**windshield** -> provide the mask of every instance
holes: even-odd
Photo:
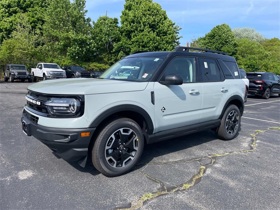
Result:
[[[26,67],[23,65],[12,65],[11,68],[13,70],[26,70]]]
[[[148,81],[155,72],[162,62],[164,58],[154,57],[132,57],[130,58],[126,58],[116,63],[101,75],[99,78],[104,79],[129,80],[127,81]]]
[[[60,69],[60,67],[56,64],[44,64],[44,68],[58,69]]]
[[[72,65],[71,70],[80,72],[85,70],[85,69],[79,66],[73,66]]]

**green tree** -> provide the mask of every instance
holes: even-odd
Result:
[[[26,14],[27,20],[33,30],[41,29],[42,24],[43,26],[44,20],[43,22],[45,8],[46,6],[46,1],[44,0],[0,0],[0,44],[6,39],[10,38],[10,37],[12,33],[16,28],[18,24],[22,22],[21,18],[21,14]]]
[[[247,72],[264,71],[269,71],[269,54],[265,49],[259,42],[250,40],[246,38],[242,38],[237,40],[238,45],[236,58],[240,67],[244,68]]]
[[[233,32],[235,36],[237,39],[246,38],[253,41],[257,41],[260,42],[265,40],[265,38],[259,33],[255,30],[250,28],[235,28],[237,29],[233,29]]]
[[[11,38],[3,41],[2,45],[0,45],[0,59],[2,65],[9,63],[18,63],[25,64],[30,67],[36,64],[39,60],[43,59],[43,55],[41,51],[41,44],[40,46],[41,38],[40,33],[33,30],[31,25],[28,20],[27,14],[20,14],[21,22],[17,24],[16,29],[11,33]]]
[[[215,27],[208,33],[203,37],[200,38],[193,43],[192,46],[196,46],[225,52],[229,53],[231,55],[235,55],[236,53],[236,49],[237,45],[235,37],[230,27],[226,24],[222,24]]]
[[[106,16],[101,16],[97,21],[93,23],[92,38],[94,42],[95,58],[96,61],[107,64],[110,64],[115,61],[117,56],[115,52],[114,51],[114,45],[118,42],[119,42],[121,37],[120,32],[120,30],[118,24],[118,19],[116,18],[110,18]]]
[[[280,39],[276,38],[271,38],[273,39],[268,39],[261,42],[262,45],[267,52],[269,52],[269,60],[268,67],[269,71],[273,72],[277,74],[280,74]]]
[[[47,60],[65,63],[70,62],[87,61],[91,58],[89,56],[92,43],[90,39],[91,33],[90,19],[85,17],[86,12],[85,7],[85,0],[75,0],[71,2],[68,0],[48,0],[48,7],[45,14],[45,23],[43,29],[45,40],[45,49],[48,53]]]
[[[173,23],[168,17],[166,13],[159,4],[155,3],[151,0],[126,0],[122,13],[121,18],[121,26],[120,28],[122,37],[120,42],[115,46],[115,50],[119,53],[119,57],[135,52],[140,51],[174,50],[172,49],[179,44],[179,36],[178,36],[180,28]]]

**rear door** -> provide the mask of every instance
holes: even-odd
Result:
[[[212,58],[203,58],[203,57],[199,59],[199,64],[202,75],[203,84],[202,95],[203,93],[202,101],[202,109],[201,113],[204,121],[218,119],[221,113],[221,110],[229,97],[228,95],[230,90],[230,84],[229,80],[225,80],[224,76],[216,60]]]

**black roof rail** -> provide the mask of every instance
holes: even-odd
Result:
[[[197,48],[189,47],[177,46],[174,51],[177,52],[188,52],[195,51],[206,52],[215,53],[219,54],[228,55],[227,53],[221,51],[217,51],[203,48]]]

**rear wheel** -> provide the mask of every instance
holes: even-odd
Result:
[[[128,118],[121,118],[116,120],[115,120],[105,126],[99,134],[96,140],[92,150],[92,162],[96,169],[106,176],[116,176],[121,175],[128,172],[133,168],[140,158],[143,151],[144,145],[144,138],[141,129],[138,124],[134,121]]]
[[[230,105],[226,110],[222,118],[221,123],[221,124],[218,129],[218,137],[224,140],[230,140],[234,138],[238,135],[240,129],[241,123],[241,116],[240,111],[236,105]]]
[[[271,95],[271,92],[269,88],[266,88],[266,89],[262,96],[264,99],[269,99]]]

